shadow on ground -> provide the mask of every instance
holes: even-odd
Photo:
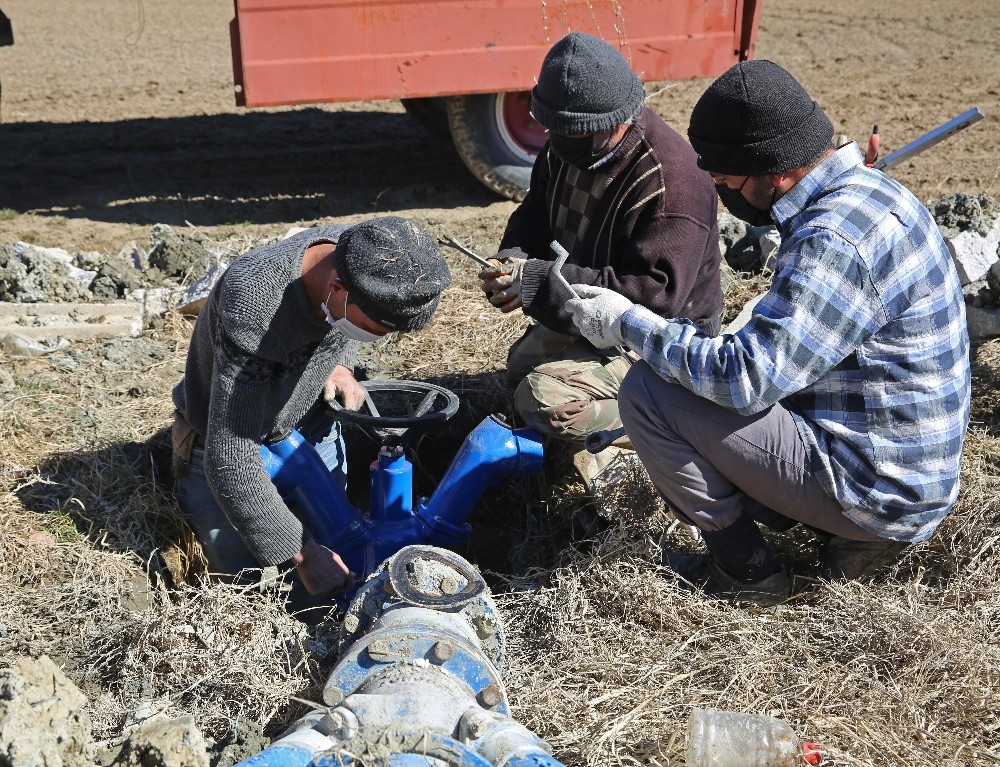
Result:
[[[352,112],[307,108],[302,110],[97,122],[55,123],[32,122],[0,125],[0,208],[113,223],[195,225],[283,222],[415,208],[489,204],[497,199],[469,173],[447,137],[434,136],[406,114],[371,111]]]

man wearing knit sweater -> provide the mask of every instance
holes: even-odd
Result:
[[[346,481],[343,445],[337,424],[330,418],[325,400],[338,399],[345,408],[360,407],[364,394],[352,371],[359,341],[372,341],[389,332],[416,330],[429,320],[451,278],[435,241],[429,234],[401,218],[385,217],[350,226],[317,227],[247,253],[230,266],[210,294],[194,328],[184,377],[172,394],[177,413],[174,429],[176,498],[200,540],[213,573],[236,575],[243,569],[273,566],[294,571],[293,593],[323,597],[351,585],[350,575],[338,554],[318,544],[278,494],[262,463],[260,445],[296,427],[317,448],[328,468]]]
[[[720,251],[716,217],[717,197],[710,176],[697,167],[695,154],[687,142],[644,105],[643,84],[616,47],[584,33],[571,33],[555,44],[545,58],[532,97],[532,116],[549,131],[549,142],[536,159],[527,196],[511,216],[497,254],[498,265],[479,274],[492,303],[506,313],[520,308],[535,321],[508,353],[508,374],[517,385],[515,407],[527,424],[549,436],[580,444],[591,432],[620,428],[616,396],[630,362],[612,351],[595,349],[575,328],[563,305],[570,295],[554,272],[550,243],[555,239],[570,254],[561,274],[571,282],[611,288],[664,318],[689,318],[711,336],[719,332],[723,299],[719,279]],[[603,468],[573,460],[587,482]],[[613,444],[629,446],[624,435]],[[608,449],[605,460],[620,451]]]

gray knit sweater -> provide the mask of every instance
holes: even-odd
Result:
[[[220,506],[258,560],[265,566],[285,562],[301,549],[308,534],[280,497],[263,466],[259,448],[268,435],[281,433],[296,425],[322,394],[325,381],[337,364],[352,367],[358,346],[331,328],[309,303],[301,277],[304,249],[316,243],[335,242],[344,226],[328,226],[309,230],[250,252],[237,259],[214,288],[197,320],[188,354],[184,379],[173,389],[174,404],[205,440],[204,465],[207,480]]]

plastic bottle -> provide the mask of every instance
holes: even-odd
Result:
[[[800,741],[790,726],[774,717],[694,707],[690,715],[687,739],[686,767],[796,767],[800,765],[819,765],[822,757],[817,744]]]

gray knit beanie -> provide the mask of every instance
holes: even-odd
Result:
[[[334,255],[336,272],[348,291],[349,298],[368,318],[392,330],[407,331],[420,328],[430,319],[438,304],[442,290],[450,284],[450,272],[434,239],[430,234],[403,218],[390,216],[366,221],[348,228],[340,235]]]
[[[703,94],[692,111],[688,132],[689,141],[697,153],[699,167],[710,172],[735,176],[781,173],[810,164],[832,145],[833,127],[828,117],[791,74],[775,63],[763,59],[737,63],[720,76]]]
[[[584,33],[574,32],[564,37],[551,48],[544,59],[537,84],[531,91],[533,116],[544,128],[561,135],[590,135],[611,130],[632,118],[644,104],[644,91],[642,82],[619,51],[606,41]]]

